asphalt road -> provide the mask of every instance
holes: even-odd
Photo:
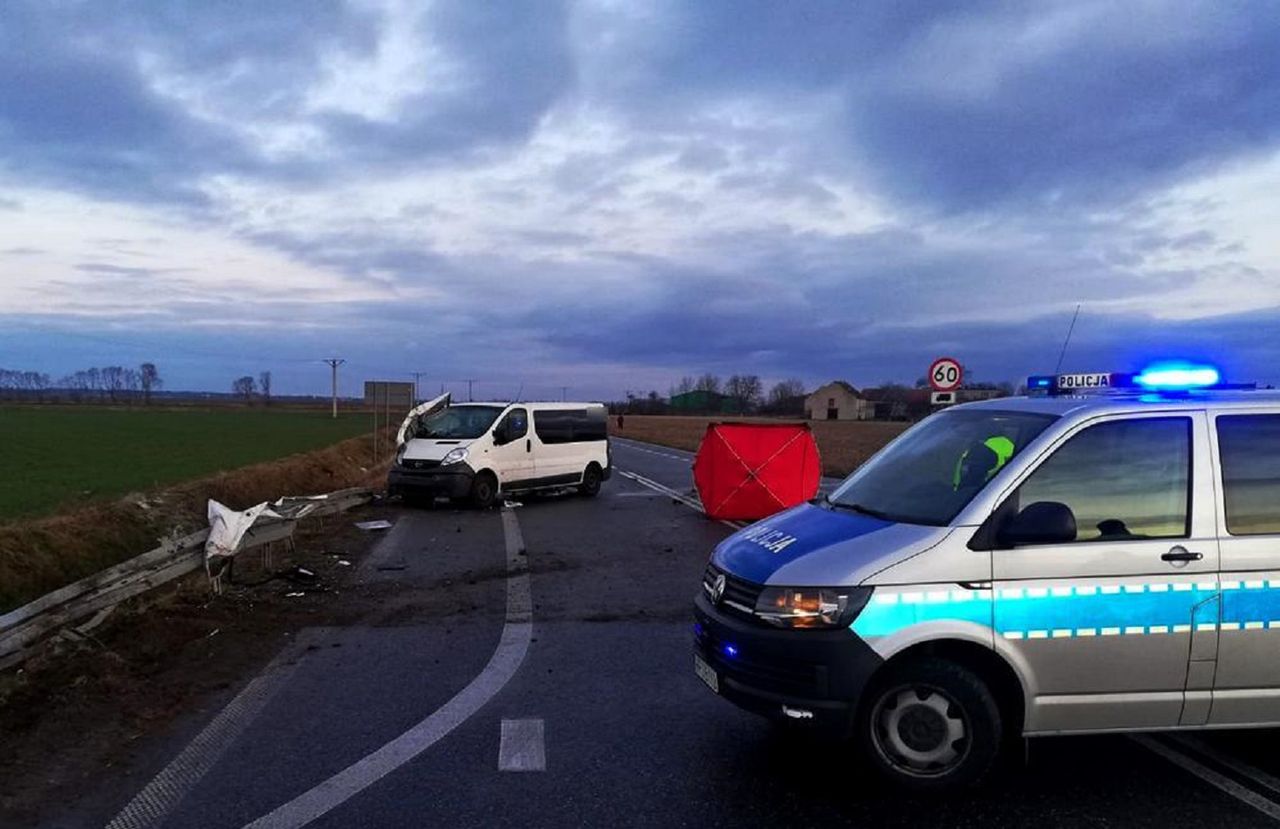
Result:
[[[104,777],[100,791],[59,826],[177,827],[678,826],[1241,826],[1273,825],[1280,812],[1280,762],[1275,731],[1238,732],[1191,738],[1082,737],[1035,740],[979,791],[947,799],[904,798],[869,781],[848,745],[796,738],[716,698],[693,676],[689,609],[709,550],[731,531],[670,494],[689,495],[688,453],[618,440],[614,445],[616,474],[596,500],[571,496],[529,498],[513,509],[483,513],[406,509],[361,569],[364,581],[396,579],[410,589],[359,625],[308,631],[224,709],[183,722],[153,744],[140,777]]]

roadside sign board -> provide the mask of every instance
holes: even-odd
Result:
[[[938,392],[936,391],[931,393],[931,405],[936,406],[952,405],[956,403],[956,392]]]
[[[961,385],[963,378],[963,371],[959,362],[953,358],[941,357],[931,363],[927,376],[932,389],[937,392],[949,392],[958,389]]]

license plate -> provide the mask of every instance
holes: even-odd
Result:
[[[694,654],[694,670],[698,677],[714,692],[718,694],[719,690],[718,685],[718,676],[715,670],[698,655]]]

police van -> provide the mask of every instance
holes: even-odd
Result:
[[[1028,396],[960,405],[931,415],[886,446],[826,497],[784,512],[726,538],[712,553],[695,606],[695,670],[711,689],[747,710],[855,739],[878,772],[911,788],[938,789],[975,783],[990,769],[1001,747],[1023,735],[1280,726],[1280,393],[1222,384],[1215,368],[1165,364],[1135,375],[1099,374],[1031,377]]]
[[[388,476],[388,495],[398,495],[408,502],[429,502],[440,496],[469,501],[480,508],[488,508],[503,494],[550,488],[575,487],[585,496],[595,496],[612,473],[605,406],[597,403],[494,402],[453,404],[449,393],[412,409],[402,423],[397,436],[398,450]]]

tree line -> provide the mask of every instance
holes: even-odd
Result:
[[[668,395],[665,399],[657,390],[635,393],[628,391],[626,400],[609,403],[610,411],[639,414],[661,414],[678,408],[683,411],[705,408],[709,411],[725,411],[726,407],[736,412],[787,415],[803,414],[806,391],[804,383],[796,379],[788,379],[776,383],[766,391],[758,375],[734,374],[723,380],[717,374],[705,373],[698,376],[685,376],[670,386]],[[678,407],[671,404],[672,399],[693,392],[706,392],[708,398],[700,405]]]
[[[155,364],[148,361],[135,368],[115,365],[83,369],[61,377],[55,383],[47,373],[0,368],[0,393],[7,397],[32,397],[41,402],[53,391],[65,391],[72,400],[78,402],[86,397],[112,403],[140,400],[145,404],[150,403],[153,392],[162,388],[163,381]]]
[[[262,371],[256,380],[252,375],[244,375],[234,380],[231,387],[232,393],[243,400],[247,404],[251,405],[257,396],[264,404],[270,406],[272,397],[272,376],[270,371]]]

